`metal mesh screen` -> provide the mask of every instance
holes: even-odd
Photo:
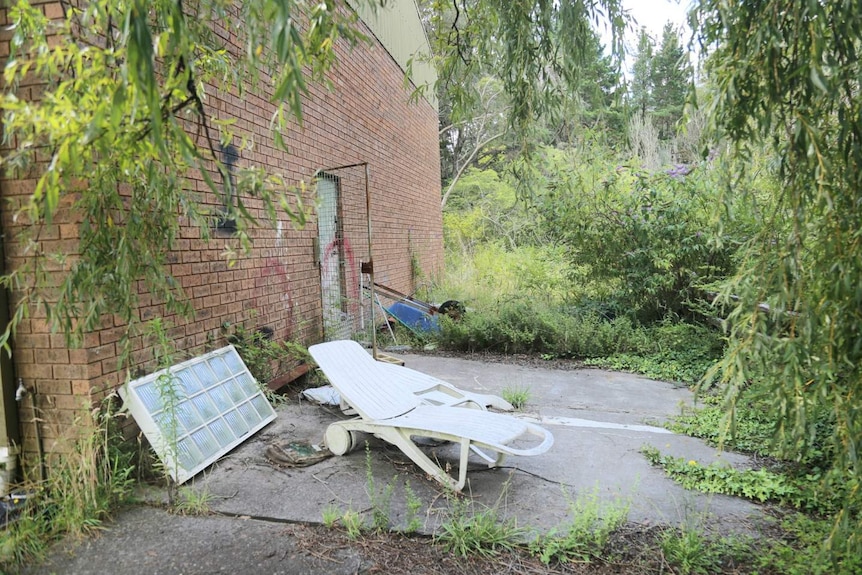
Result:
[[[364,165],[322,171],[317,177],[319,254],[321,281],[323,328],[325,340],[349,339],[369,328],[370,318],[370,301],[365,292],[367,277],[361,273],[361,265],[368,260],[368,215],[366,207],[366,174]]]

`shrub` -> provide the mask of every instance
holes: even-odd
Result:
[[[564,176],[537,201],[537,206],[544,217],[544,228],[550,237],[568,247],[569,263],[573,270],[583,265],[588,268],[591,281],[604,283],[613,289],[611,297],[643,321],[648,322],[671,316],[695,317],[689,304],[700,296],[701,286],[731,274],[733,254],[744,232],[740,227],[727,227],[717,235],[713,229],[713,214],[720,195],[715,168],[706,164],[681,171],[650,173],[626,165],[586,180],[575,173]]]

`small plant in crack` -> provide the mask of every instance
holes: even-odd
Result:
[[[502,392],[502,397],[508,402],[517,410],[523,409],[531,398],[531,392],[528,387],[517,386],[513,387],[505,387]]]

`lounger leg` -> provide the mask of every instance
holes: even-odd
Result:
[[[461,440],[461,456],[459,466],[459,478],[457,482],[437,464],[430,459],[413,441],[410,437],[399,432],[388,435],[384,439],[395,445],[417,465],[436,480],[456,491],[461,491],[466,483],[467,465],[467,457],[469,453],[470,441],[466,439]]]
[[[505,457],[505,454],[501,452],[491,452],[495,455],[490,455],[475,445],[471,444],[470,447],[471,450],[480,457],[487,462],[489,468],[497,467],[497,466],[501,465]]]
[[[459,480],[456,491],[460,491],[466,483],[466,479],[468,464],[468,459],[471,445],[471,441],[466,438],[462,438],[460,442]]]

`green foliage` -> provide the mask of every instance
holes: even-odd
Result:
[[[568,247],[572,267],[587,266],[594,281],[612,282],[614,289],[612,299],[645,322],[672,316],[693,316],[689,303],[702,297],[699,288],[731,273],[734,241],[727,239],[720,244],[712,236],[712,214],[719,195],[711,181],[717,170],[706,164],[688,173],[686,168],[668,173],[650,174],[621,167],[614,171],[608,170],[601,179],[589,181],[577,174],[560,175],[561,180],[542,197],[538,206],[544,216],[547,233]]]
[[[406,500],[406,507],[407,513],[405,531],[407,533],[412,533],[416,531],[422,526],[419,514],[424,504],[411,487],[409,480],[405,481],[404,489]]]
[[[502,397],[513,406],[516,410],[520,410],[524,408],[532,395],[529,387],[519,387],[505,387],[502,391]]]
[[[179,405],[184,395],[181,391],[181,382],[171,373],[167,370],[156,379],[155,384],[164,407],[165,419],[163,423],[165,441],[157,446],[151,445],[155,452],[159,450],[156,467],[160,470],[166,484],[169,503],[173,505],[176,499],[177,485],[172,481],[171,477],[177,474],[179,462],[178,451],[178,441],[180,426],[178,415]],[[154,318],[144,326],[146,339],[152,343],[154,356],[157,362],[158,369],[166,369],[176,363],[175,347],[167,334],[168,325],[160,318]],[[173,460],[175,467],[172,471],[166,466],[166,460]]]
[[[331,503],[325,507],[322,513],[322,520],[324,525],[328,528],[333,528],[339,519],[340,515],[340,510],[333,504]]]
[[[341,521],[350,539],[354,540],[361,536],[364,526],[364,522],[362,516],[359,512],[349,508],[341,517]]]
[[[665,560],[681,575],[707,575],[717,572],[720,566],[720,558],[715,547],[706,539],[701,531],[694,528],[686,527],[678,531],[674,530],[668,530],[663,533],[660,542],[661,550]]]
[[[134,468],[131,452],[123,449],[123,439],[116,420],[117,416],[109,397],[99,409],[83,413],[72,428],[77,435],[63,439],[67,452],[50,466],[45,481],[24,486],[25,491],[29,493],[28,500],[17,519],[0,531],[0,568],[14,572],[27,561],[41,557],[50,543],[66,535],[80,536],[99,528],[102,522],[115,507],[129,499],[133,485],[132,472]]]
[[[494,309],[470,309],[461,321],[444,320],[440,341],[443,346],[453,349],[468,351],[492,351],[512,354],[531,353],[547,353],[559,357],[585,357],[602,355],[620,349],[627,349],[637,337],[638,333],[632,334],[633,323],[625,318],[618,318],[609,322],[592,315],[576,316],[562,313],[559,309],[533,301],[522,299],[501,302]]]
[[[766,408],[776,422],[777,448],[788,458],[805,458],[811,450],[821,451],[819,428],[825,411],[834,422],[829,440],[830,468],[853,479],[841,510],[835,516],[836,529],[829,538],[862,556],[862,492],[857,481],[862,467],[859,457],[862,420],[858,415],[862,376],[862,324],[859,320],[862,253],[859,231],[862,209],[858,198],[862,173],[862,96],[857,86],[862,70],[858,48],[862,35],[862,14],[853,3],[782,1],[746,4],[703,0],[695,14],[703,45],[712,47],[705,67],[715,86],[709,102],[718,134],[729,142],[739,161],[738,172],[748,171],[747,160],[763,146],[775,160],[773,169],[777,183],[769,218],[746,245],[736,274],[722,286],[720,302],[728,306],[729,351],[716,375],[732,412],[751,381],[761,381],[769,392]]]
[[[724,348],[723,341],[716,330],[693,324],[665,321],[644,329],[649,335],[649,345],[638,348],[635,352],[621,353],[613,353],[606,357],[590,358],[585,360],[585,364],[599,367],[636,372],[654,379],[683,382],[692,385],[702,380],[708,371],[720,358]]]
[[[684,49],[680,40],[680,33],[670,22],[663,27],[661,42],[650,63],[650,79],[652,116],[658,128],[660,139],[669,139],[673,137],[678,128],[677,124],[682,118],[684,105],[693,82],[693,75],[687,52]]]
[[[490,168],[483,169],[469,168],[452,188],[444,212],[444,238],[449,249],[460,249],[468,253],[479,243],[499,240],[506,245],[522,244],[524,239],[529,238],[531,229],[530,220],[518,203],[514,186],[496,171]]]
[[[370,447],[366,441],[365,451],[366,450],[365,464],[366,470],[366,490],[370,498],[372,510],[372,526],[374,530],[381,532],[389,530],[391,522],[391,503],[394,490],[394,486],[398,476],[394,476],[384,487],[378,490],[373,474]]]
[[[821,483],[821,477],[814,475],[795,476],[762,468],[757,470],[738,470],[725,463],[716,462],[705,466],[693,461],[661,454],[657,449],[650,447],[643,447],[642,452],[651,463],[664,469],[666,473],[685,488],[711,493],[718,493],[743,497],[761,502],[774,502],[811,512],[832,513],[839,506],[847,488],[841,481],[830,481],[827,490]]]
[[[651,106],[651,92],[652,86],[651,71],[655,48],[655,43],[645,28],[641,27],[638,32],[637,51],[632,67],[632,78],[629,88],[630,92],[629,96],[631,105],[640,116],[646,116]]]
[[[366,457],[365,461],[366,473],[366,488],[371,504],[372,519],[371,528],[378,532],[386,532],[392,528],[391,516],[392,506],[392,501],[398,476],[394,476],[390,481],[380,488],[373,475],[371,454],[369,446],[366,442]],[[418,515],[424,504],[411,487],[409,480],[404,483],[404,492],[406,512],[404,532],[409,533],[417,531],[422,525]],[[327,514],[325,510],[324,517],[325,522]]]
[[[210,513],[210,504],[213,498],[212,494],[206,489],[198,489],[193,486],[183,486],[179,488],[176,500],[171,508],[172,512],[179,515],[206,515]]]
[[[477,244],[470,250],[448,251],[449,263],[445,271],[446,275],[435,289],[434,294],[444,299],[453,299],[464,302],[469,302],[471,306],[490,308],[502,300],[522,298],[529,298],[548,303],[559,303],[566,299],[570,289],[567,279],[567,267],[560,251],[551,248],[534,246],[521,246],[511,249],[497,242]]]
[[[763,569],[789,575],[854,575],[862,570],[862,559],[847,542],[833,541],[828,545],[824,545],[833,538],[834,523],[830,519],[814,518],[798,513],[793,513],[781,520],[782,538],[774,540],[758,554],[756,564]]]
[[[685,383],[691,385],[696,384],[705,374],[709,366],[692,365],[677,359],[680,354],[675,350],[671,350],[667,353],[652,355],[614,354],[607,357],[589,358],[584,360],[585,365],[614,370],[632,372],[641,374],[652,379]],[[686,350],[682,350],[683,356]]]
[[[281,375],[301,361],[307,362],[311,361],[307,348],[300,343],[287,340],[276,340],[269,335],[259,330],[250,330],[241,325],[236,325],[228,339],[234,346],[255,379],[265,387],[266,383]],[[270,397],[271,400],[279,398]]]
[[[588,562],[602,557],[611,534],[626,523],[628,515],[628,504],[615,503],[602,508],[598,498],[598,489],[591,493],[582,494],[574,501],[569,500],[569,510],[572,518],[570,523],[559,528],[552,529],[548,534],[537,538],[529,544],[531,552],[537,555],[546,566],[552,562],[564,563],[569,561]]]
[[[650,326],[642,326],[626,317],[617,317],[609,320],[593,307],[579,308],[562,308],[524,299],[504,301],[488,309],[471,307],[469,312],[457,322],[443,318],[440,342],[443,347],[470,352],[483,351],[542,354],[552,358],[582,358],[588,365],[633,371],[658,379],[696,384],[721,355],[724,345],[719,333],[713,329],[692,324],[665,322]]]
[[[441,84],[446,86],[454,119],[468,112],[479,97],[474,79],[486,70],[493,70],[499,74],[507,98],[511,103],[508,113],[509,125],[521,146],[530,147],[529,137],[536,127],[536,119],[559,110],[566,95],[577,92],[589,51],[585,49],[593,34],[591,20],[597,18],[595,10],[602,9],[614,34],[613,53],[619,55],[623,54],[621,31],[625,23],[620,3],[615,0],[601,0],[595,7],[576,2],[530,4],[487,2],[456,5],[452,14],[452,3],[434,0],[430,8],[431,38],[433,51],[437,57]]]
[[[168,488],[169,499],[173,504],[176,486],[170,478],[178,473],[179,459],[178,441],[180,426],[178,415],[178,408],[184,395],[181,391],[181,381],[172,374],[168,372],[161,374],[156,380],[155,385],[164,407],[165,419],[162,424],[164,428],[164,443],[159,445],[157,450],[163,452],[157,453],[160,466]],[[174,469],[169,469],[166,462],[169,460],[174,462]]]
[[[722,446],[728,449],[756,454],[760,456],[776,455],[771,447],[775,423],[764,408],[757,401],[748,401],[746,407],[739,411],[732,435],[728,433],[726,413],[716,397],[708,396],[704,398],[708,403],[706,406],[675,417],[669,427],[672,431],[703,439],[713,446]]]
[[[30,509],[25,509],[22,515],[16,519],[14,523],[6,527],[0,534],[0,567],[5,572],[16,572],[18,567],[33,561],[37,561],[42,559],[53,537],[49,526],[45,524],[44,518]]]
[[[474,554],[484,557],[494,557],[502,551],[508,551],[514,549],[524,534],[524,530],[518,527],[514,519],[500,520],[497,507],[489,507],[476,511],[472,504],[453,495],[450,499],[449,515],[435,536],[435,542],[441,545],[449,552],[461,557],[466,558]]]
[[[227,252],[250,245],[249,228],[257,223],[251,206],[272,221],[280,210],[298,226],[306,220],[300,193],[289,189],[282,176],[251,167],[239,169],[233,191],[218,146],[233,141],[229,119],[215,117],[203,105],[211,86],[226,94],[261,89],[261,70],[273,74],[273,139],[283,148],[282,134],[291,118],[301,119],[301,99],[308,91],[307,79],[322,81],[333,64],[335,40],[362,41],[351,17],[328,1],[308,4],[299,0],[234,3],[223,0],[207,0],[188,6],[178,2],[98,0],[79,8],[66,5],[66,19],[49,23],[39,6],[20,0],[11,3],[7,15],[11,23],[10,54],[4,71],[3,124],[5,141],[19,142],[2,158],[2,167],[11,176],[34,172],[35,190],[11,208],[23,230],[15,239],[29,255],[25,264],[0,278],[3,286],[22,291],[1,343],[6,344],[15,327],[37,307],[46,310],[51,327],[76,342],[107,314],[113,314],[131,328],[140,320],[137,311],[142,286],[171,313],[189,313],[188,299],[170,272],[166,255],[176,247],[181,226],[194,226],[206,241],[215,220],[234,219],[239,229]],[[54,253],[38,241],[43,227],[70,213],[79,226],[80,249]],[[212,211],[186,179],[193,171],[202,175],[211,194],[232,199],[223,209]],[[23,81],[45,83],[40,99],[27,102],[16,97],[16,88]],[[227,27],[247,49],[238,51],[225,50],[215,27]],[[125,358],[129,351],[129,332],[120,341],[120,355]],[[51,159],[46,169],[38,170],[33,164],[47,154]],[[69,271],[59,280],[51,273],[59,268]]]

